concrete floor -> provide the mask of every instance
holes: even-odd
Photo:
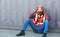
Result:
[[[26,35],[24,36],[16,36],[16,34],[17,34],[21,31],[17,30],[10,30],[4,29],[0,29],[0,37],[42,37],[42,34],[38,34],[33,32],[34,31],[26,31]],[[47,37],[60,37],[60,33],[49,33],[48,32]]]

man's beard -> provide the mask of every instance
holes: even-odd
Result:
[[[42,12],[37,12],[39,16],[40,14],[40,16],[43,15],[45,14]]]

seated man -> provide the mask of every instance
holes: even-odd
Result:
[[[25,21],[20,33],[18,34],[17,35],[17,36],[21,36],[25,35],[25,31],[29,24],[31,26],[34,32],[39,33],[43,33],[43,37],[46,37],[46,35],[48,31],[48,17],[45,12],[44,7],[40,6],[38,6],[35,12],[30,15],[26,20],[27,21]]]

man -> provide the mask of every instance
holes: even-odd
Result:
[[[31,26],[34,32],[39,33],[43,33],[43,37],[46,37],[46,35],[48,31],[48,17],[45,12],[44,7],[40,6],[38,6],[35,12],[30,15],[26,20],[27,21],[25,21],[20,33],[15,36],[21,36],[25,35],[25,31],[29,24]]]

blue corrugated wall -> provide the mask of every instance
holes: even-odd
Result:
[[[60,0],[0,0],[0,28],[9,28],[16,29],[20,29],[23,24],[25,20],[28,16],[30,13],[34,12],[36,7],[40,5],[44,6],[48,15],[49,15],[51,19],[50,22],[50,26],[49,24],[50,28],[60,28],[60,24],[59,26],[60,22],[60,16],[59,18],[60,14]],[[29,26],[29,28],[30,28],[30,27]]]

